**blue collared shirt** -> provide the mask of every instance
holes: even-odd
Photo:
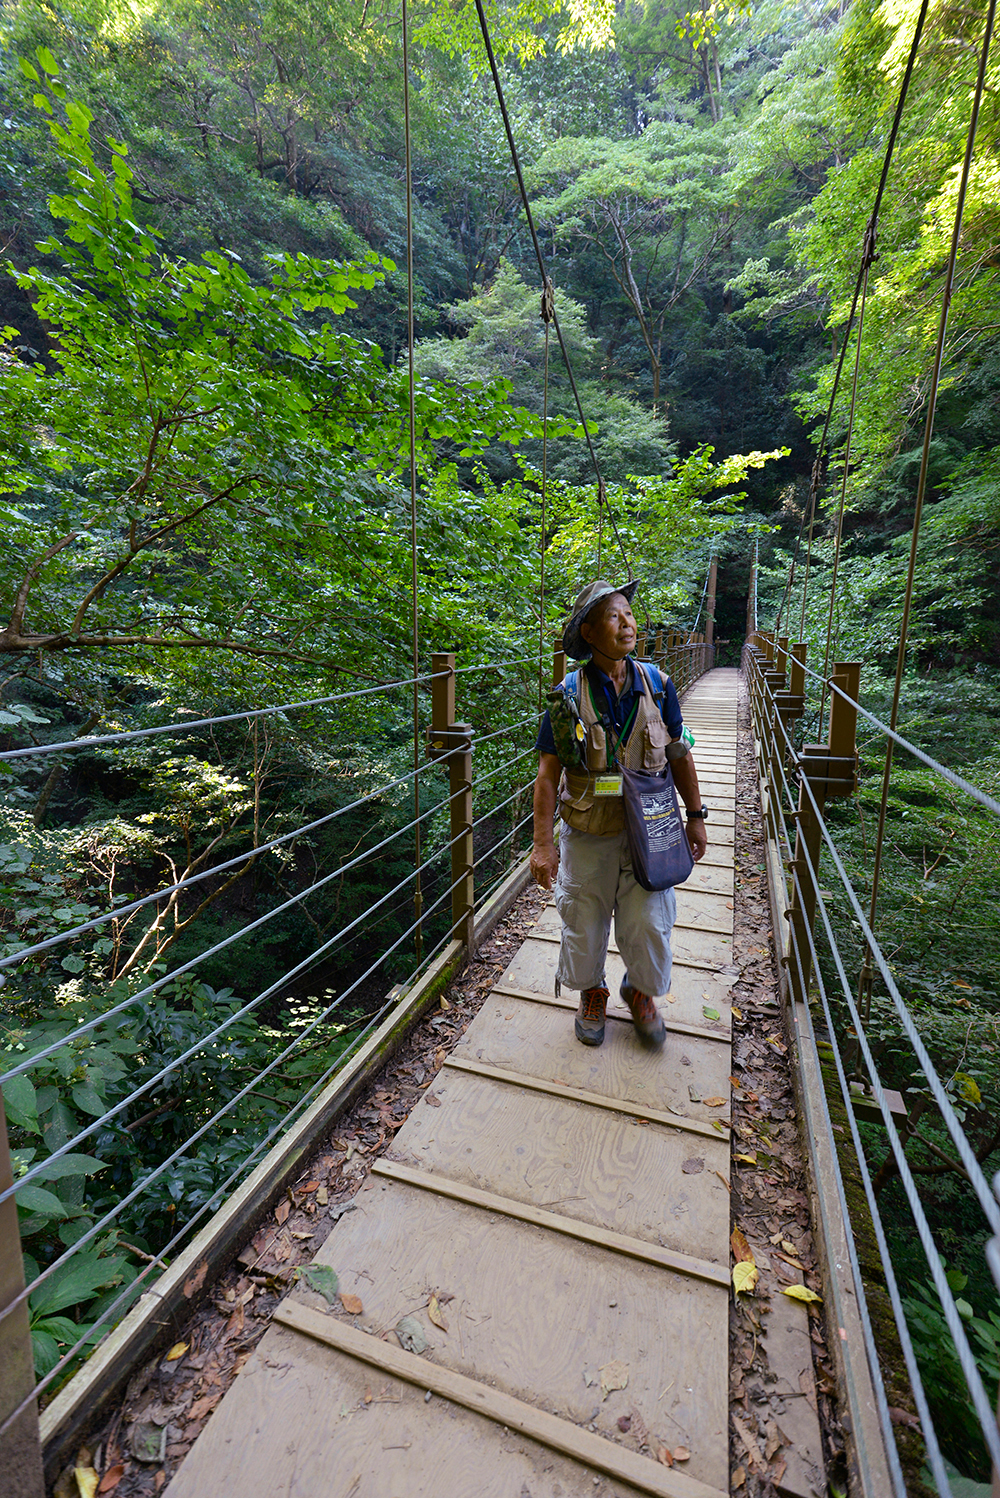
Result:
[[[630,658],[627,663],[627,677],[622,691],[619,696],[610,677],[591,660],[582,667],[593,691],[594,701],[598,715],[602,722],[609,720],[616,739],[628,722],[641,691],[633,663]],[[672,739],[678,739],[683,729],[683,717],[673,682],[666,677],[662,716]],[[556,749],[549,712],[545,710],[535,746],[539,753],[556,754]],[[627,743],[631,733],[631,727],[621,744]]]

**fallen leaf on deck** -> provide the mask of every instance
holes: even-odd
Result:
[[[427,1309],[429,1318],[434,1324],[447,1333],[448,1328],[441,1311],[439,1302],[436,1295],[432,1295],[429,1300]]]
[[[361,1315],[363,1312],[363,1304],[360,1298],[355,1295],[348,1293],[340,1293],[340,1300],[345,1311],[351,1315]]]
[[[86,1467],[75,1467],[74,1474],[78,1488],[80,1498],[94,1498],[98,1488],[99,1476],[94,1467],[88,1466]]]
[[[394,1329],[403,1349],[412,1353],[419,1354],[425,1351],[429,1345],[425,1332],[421,1324],[414,1316],[404,1316],[396,1325]]]
[[[441,1107],[441,1100],[437,1095],[430,1093],[426,1093],[426,1100],[429,1105],[433,1107]]]
[[[725,1106],[727,1099],[722,1097],[711,1097],[703,1100],[705,1106],[712,1107],[718,1107]]]
[[[660,1463],[668,1467],[673,1467],[673,1456],[671,1451],[666,1445],[660,1445],[657,1451],[657,1458]]]
[[[807,1287],[802,1285],[793,1285],[784,1289],[783,1293],[790,1298],[807,1303],[821,1303],[822,1297]]]
[[[704,1158],[700,1157],[693,1157],[683,1162],[682,1167],[682,1173],[689,1174],[699,1174],[704,1168]]]
[[[737,1153],[735,1157],[737,1160],[755,1166],[757,1163],[757,1158],[756,1154]]]
[[[446,1058],[447,1053],[444,1047],[439,1047],[434,1054],[434,1063],[435,1069],[441,1068]]]
[[[734,1266],[732,1272],[732,1280],[735,1292],[738,1297],[742,1293],[751,1293],[756,1286],[759,1276],[759,1272],[755,1263],[751,1261],[747,1262],[741,1261]]]
[[[628,1386],[629,1374],[629,1366],[620,1359],[614,1359],[600,1368],[602,1396],[605,1400],[614,1391],[623,1389]]]
[[[217,1393],[205,1395],[194,1402],[187,1413],[187,1420],[192,1421],[198,1421],[213,1410],[219,1402],[222,1396],[221,1390]]]
[[[747,1426],[739,1416],[732,1414],[733,1424],[739,1436],[750,1462],[751,1469],[763,1470],[765,1465],[762,1453],[756,1439]]]
[[[690,1450],[683,1446],[679,1446],[673,1449],[673,1458],[675,1462],[684,1462],[689,1460],[691,1455]]]
[[[780,1291],[791,1300],[802,1300],[809,1305],[815,1305],[823,1300],[823,1296],[817,1296],[816,1291],[810,1290],[804,1285],[789,1285],[786,1290]]]
[[[106,1471],[98,1487],[98,1494],[105,1494],[113,1491],[124,1475],[125,1471],[125,1465],[119,1462]]]
[[[731,1246],[735,1259],[739,1262],[755,1263],[753,1252],[742,1230],[736,1226],[731,1235]]]
[[[324,1297],[329,1304],[333,1305],[338,1297],[338,1278],[334,1270],[328,1265],[313,1263],[301,1267],[298,1272],[300,1277],[310,1288]]]
[[[664,997],[665,1001],[672,1004],[677,1002],[676,997],[671,993],[667,993]]]
[[[621,1433],[627,1433],[631,1430],[632,1419],[631,1415],[624,1415],[617,1418],[617,1427]]]
[[[205,1258],[198,1266],[196,1272],[183,1284],[183,1293],[186,1298],[191,1298],[204,1284],[208,1269],[208,1262]]]
[[[275,1221],[280,1225],[284,1224],[288,1217],[290,1212],[290,1204],[287,1199],[283,1199],[276,1208],[274,1214]]]
[[[697,1103],[701,1101],[701,1095],[697,1088],[693,1085],[689,1085],[688,1091],[690,1101]]]
[[[165,1356],[165,1361],[169,1362],[179,1360],[188,1349],[189,1344],[185,1342],[178,1342],[171,1347]]]
[[[165,1447],[166,1426],[161,1426],[151,1422],[136,1422],[132,1429],[130,1437],[130,1447],[132,1454],[139,1462],[153,1463],[161,1461]]]
[[[740,1009],[735,1006],[731,1006],[731,1012],[733,1017],[738,1020],[742,1020],[742,1013]]]
[[[770,1462],[785,1442],[774,1420],[768,1420],[765,1427],[766,1433],[766,1441],[764,1452],[766,1460]]]
[[[703,1016],[710,1021],[716,1021],[720,1020],[720,1013],[716,1008],[705,1005],[707,1006],[703,1006]]]

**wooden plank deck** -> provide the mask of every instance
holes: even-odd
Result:
[[[642,1048],[617,993],[624,966],[612,943],[607,973],[612,992],[605,1043],[585,1049],[573,1037],[574,994],[553,995],[559,920],[551,905],[493,988],[484,1006],[316,1257],[337,1270],[341,1291],[361,1299],[364,1311],[353,1317],[300,1285],[277,1309],[274,1322],[166,1490],[170,1498],[217,1498],[247,1491],[282,1498],[562,1498],[663,1495],[667,1498],[721,1498],[728,1490],[728,1344],[730,1011],[737,671],[716,670],[701,679],[684,700],[704,797],[711,810],[709,857],[679,891],[672,993],[661,1004],[669,1030],[662,1053]],[[430,1347],[420,1356],[401,1348],[391,1330],[407,1314],[419,1320]],[[431,1294],[441,1296],[446,1332],[427,1313]]]

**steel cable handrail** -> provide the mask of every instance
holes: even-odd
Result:
[[[380,955],[379,959],[363,974],[309,1027],[301,1032],[291,1046],[266,1068],[259,1073],[251,1083],[232,1099],[165,1161],[87,1233],[80,1238],[67,1252],[44,1270],[7,1305],[0,1312],[0,1323],[19,1305],[29,1298],[33,1291],[99,1232],[128,1205],[165,1169],[183,1155],[189,1146],[200,1138],[233,1106],[245,1096],[294,1049],[299,1045],[312,1028],[320,1023],[384,962],[385,958],[403,941],[414,932],[419,924],[419,919]],[[58,1364],[36,1385],[28,1396],[0,1427],[1,1436],[58,1373],[80,1350],[92,1334],[89,1330],[60,1360]],[[276,1127],[241,1164],[229,1179],[234,1181],[245,1168],[248,1162],[280,1128],[286,1124],[292,1113],[298,1109],[309,1094],[296,1102]],[[224,1190],[226,1186],[219,1186],[200,1211],[171,1242],[176,1242],[189,1231],[193,1223]],[[446,934],[422,961],[421,965],[430,959],[451,937],[453,927]],[[425,916],[444,900],[459,881],[457,880],[424,912]],[[330,1076],[344,1063],[345,1057],[340,1056],[336,1066],[325,1075]],[[372,1020],[372,1025],[390,1005],[386,1004]],[[314,1084],[310,1092],[323,1085],[325,1077]],[[114,1307],[109,1307],[104,1316],[98,1324],[111,1315]],[[116,1304],[126,1299],[132,1287],[130,1286]],[[169,1249],[168,1245],[157,1258],[162,1258]],[[142,1271],[136,1279],[141,1279],[147,1271]],[[156,1265],[149,1265],[150,1270]]]
[[[71,938],[85,933],[117,917],[126,915],[215,875],[225,872],[248,860],[253,860],[279,846],[314,831],[353,810],[412,780],[418,773],[425,773],[429,767],[421,765],[420,770],[415,770],[355,800],[316,820],[211,868],[192,875],[129,903],[115,908],[88,921],[0,959],[0,972]]]
[[[804,929],[824,1011],[845,1104],[882,1260],[891,1302],[924,1432],[929,1431],[936,1452],[936,1439],[892,1265],[889,1248],[867,1170],[850,1093],[836,1040],[836,1030],[830,1010],[812,928],[805,922]],[[857,1305],[883,1434],[890,1437],[884,1444],[899,1498],[906,1498],[906,1489],[894,1438],[866,1298],[863,1293],[857,1296]],[[794,850],[783,815],[775,820],[775,831],[780,833],[800,904],[804,894],[799,872],[794,863]],[[834,1175],[843,1222],[848,1226],[850,1219],[839,1158],[833,1150]],[[856,1286],[863,1287],[863,1278],[852,1231],[848,1229],[843,1236]],[[800,992],[806,992],[805,973],[795,926],[790,922],[788,928],[799,978]],[[779,762],[782,792],[790,810],[794,811],[795,799],[783,765]],[[819,1104],[831,1138],[833,1126],[825,1090],[819,1089]],[[807,861],[820,904],[818,871],[813,867],[806,848]],[[801,1008],[815,1046],[811,1012],[808,1003]],[[809,1104],[816,1102],[810,1094]]]
[[[252,1012],[332,945],[345,937],[415,878],[417,870],[412,870],[404,879],[306,958],[273,983],[268,988],[199,1039],[125,1099],[93,1121],[76,1135],[31,1168],[11,1186],[0,1192],[0,1204],[31,1181],[44,1174],[52,1162],[71,1152],[98,1129],[104,1126],[211,1043]],[[53,1051],[41,1052],[11,1069],[0,1078],[0,1087],[12,1078],[31,1069]],[[443,855],[450,845],[444,844],[428,857],[428,863]],[[101,1024],[115,1012],[109,1011],[94,1023]],[[60,1049],[69,1042],[62,1040],[54,1049]],[[138,995],[128,1003],[134,1004],[142,996]]]
[[[819,893],[819,875],[804,844],[805,854],[829,948],[835,964],[853,1026],[871,1080],[873,1097],[880,1109],[908,1203],[956,1350],[994,1465],[1000,1467],[1000,1435],[951,1290],[941,1266],[937,1249],[905,1155],[905,1150],[886,1100],[878,1071],[846,972],[824,901]],[[900,1328],[901,1341],[926,1435],[930,1430],[929,1453],[937,1458],[931,1462],[941,1493],[951,1494],[942,1462],[914,1354],[876,1201],[867,1170],[847,1083],[838,1049],[834,1043],[833,1048],[841,1085],[862,1172],[862,1176],[885,1269],[895,1316]],[[842,882],[853,901],[853,890],[837,855],[823,817],[806,778],[801,777],[812,804],[814,815],[834,858]],[[831,1038],[835,1038],[836,1032],[828,1002],[813,935],[807,921],[804,926]],[[942,1108],[942,1115],[969,1175],[970,1182],[976,1190],[975,1174],[982,1175],[974,1156],[975,1172],[968,1171],[967,1151],[971,1154],[963,1131],[958,1140]],[[910,1035],[924,1074],[940,1106],[937,1093],[940,1083],[932,1063],[926,1053],[921,1057],[922,1044],[914,1043],[914,1036]],[[779,758],[778,764],[783,790],[789,807],[794,807],[794,799],[785,770]],[[794,927],[789,927],[801,980],[803,974],[803,966]],[[986,1209],[981,1192],[977,1191],[981,1205],[995,1233],[996,1207],[991,1196],[988,1202],[995,1208],[992,1213]],[[780,821],[781,835],[788,853],[793,852],[782,814]],[[798,871],[793,862],[792,876],[801,902],[803,891]],[[881,959],[881,950],[867,932],[871,953]],[[846,1201],[842,1199],[845,1220],[850,1222]],[[873,1379],[878,1393],[882,1394],[880,1378]],[[788,747],[790,743],[782,725],[781,730]],[[897,1013],[902,1002],[896,992]],[[877,1357],[872,1374],[878,1373]]]
[[[502,735],[513,731],[530,723],[538,722],[538,716],[537,712],[486,735],[474,736],[473,743],[478,746]]]
[[[533,811],[531,811],[510,829],[473,863],[473,869],[477,868],[484,862],[502,845],[512,838],[517,831],[533,818]]]
[[[291,1044],[228,1101],[203,1125],[124,1197],[97,1223],[51,1264],[15,1298],[0,1310],[0,1322],[41,1283],[71,1258],[83,1246],[112,1221],[172,1164],[182,1157],[190,1145],[196,1142],[280,1064],[384,962],[385,958],[413,933],[422,922],[418,919],[379,955],[375,963],[342,993],[315,1019],[300,1031]],[[461,880],[456,878],[427,909],[427,914],[443,902]],[[5,1200],[26,1182],[23,1176],[15,1185],[2,1193],[0,1200]],[[318,948],[300,967],[307,966],[327,948]],[[283,980],[271,988],[273,992],[291,975],[286,974]],[[327,946],[339,938],[333,938]]]
[[[417,876],[418,870],[414,869],[389,891],[294,968],[287,972],[267,989],[203,1037],[113,1108],[102,1115],[29,1170],[10,1187],[0,1192],[0,1204],[28,1183],[44,1175],[52,1162],[71,1152],[99,1128],[105,1125],[205,1047],[262,1004],[334,943],[341,940],[382,906]],[[38,1063],[77,1037],[71,1033],[48,1049],[40,1051],[0,1076],[0,1087],[12,1078],[33,1068]],[[324,882],[345,872],[373,852],[377,852],[389,842],[411,829],[411,825],[400,829],[386,840],[307,889],[303,894],[307,894]],[[466,834],[464,830],[430,853],[423,864],[425,868],[449,851]],[[92,1029],[114,1015],[115,1010],[110,1010],[94,1021],[88,1022],[88,1029]],[[448,798],[422,813],[421,820],[428,817],[448,804]],[[484,820],[523,792],[527,786],[483,816],[480,821]],[[153,990],[145,990],[126,1002],[131,1005]],[[165,975],[154,988],[170,980],[173,975]],[[455,887],[453,882],[446,893]],[[494,852],[499,842],[489,851]],[[509,833],[500,842],[505,841]]]
[[[0,752],[0,762],[58,752],[99,747],[165,734],[192,730],[232,722],[259,718],[313,706],[323,706],[376,694],[400,687],[411,686],[436,679],[450,673],[436,673],[399,681],[390,682],[331,696],[294,702],[261,709],[247,709],[230,714],[96,736],[89,736],[72,740],[9,751]]]
[[[989,1187],[941,1083],[936,1070],[916,1027],[908,1007],[900,994],[894,978],[861,906],[828,828],[807,776],[802,774],[800,784],[808,799],[819,830],[830,852],[835,868],[847,894],[860,928],[867,942],[905,1032],[912,1045],[943,1119],[989,1223],[995,1233],[1000,1233],[1000,1208]],[[775,722],[787,747],[797,761],[798,757],[779,715],[775,714]]]
[[[313,883],[241,929],[201,952],[187,962],[111,1008],[95,1019],[84,1022],[59,1040],[0,1075],[0,1086],[72,1042],[86,1034],[140,1000],[148,997],[170,982],[194,968],[208,957],[215,955],[301,901],[316,890],[323,887],[341,876],[412,828],[416,820],[398,829],[381,842]],[[449,797],[421,815],[419,821],[447,805]]]

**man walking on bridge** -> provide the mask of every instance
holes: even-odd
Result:
[[[663,771],[669,758],[675,783],[687,810],[686,834],[695,860],[706,851],[705,814],[693,761],[682,739],[683,722],[674,684],[630,657],[638,637],[630,603],[639,582],[616,588],[600,579],[582,589],[562,636],[566,654],[587,664],[567,677],[550,711],[545,712],[538,737],[539,767],[534,790],[534,839],[530,871],[541,888],[552,889],[563,926],[556,982],[581,993],[574,1033],[584,1045],[602,1044],[608,996],[605,967],[611,920],[614,914],[617,945],[628,967],[620,990],[639,1035],[651,1045],[662,1045],[666,1029],[652,996],[669,992],[672,962],[670,940],[676,907],[673,888],[650,893],[635,880],[627,839],[621,777],[615,763],[631,770]],[[557,850],[552,836],[557,802],[563,823]]]

